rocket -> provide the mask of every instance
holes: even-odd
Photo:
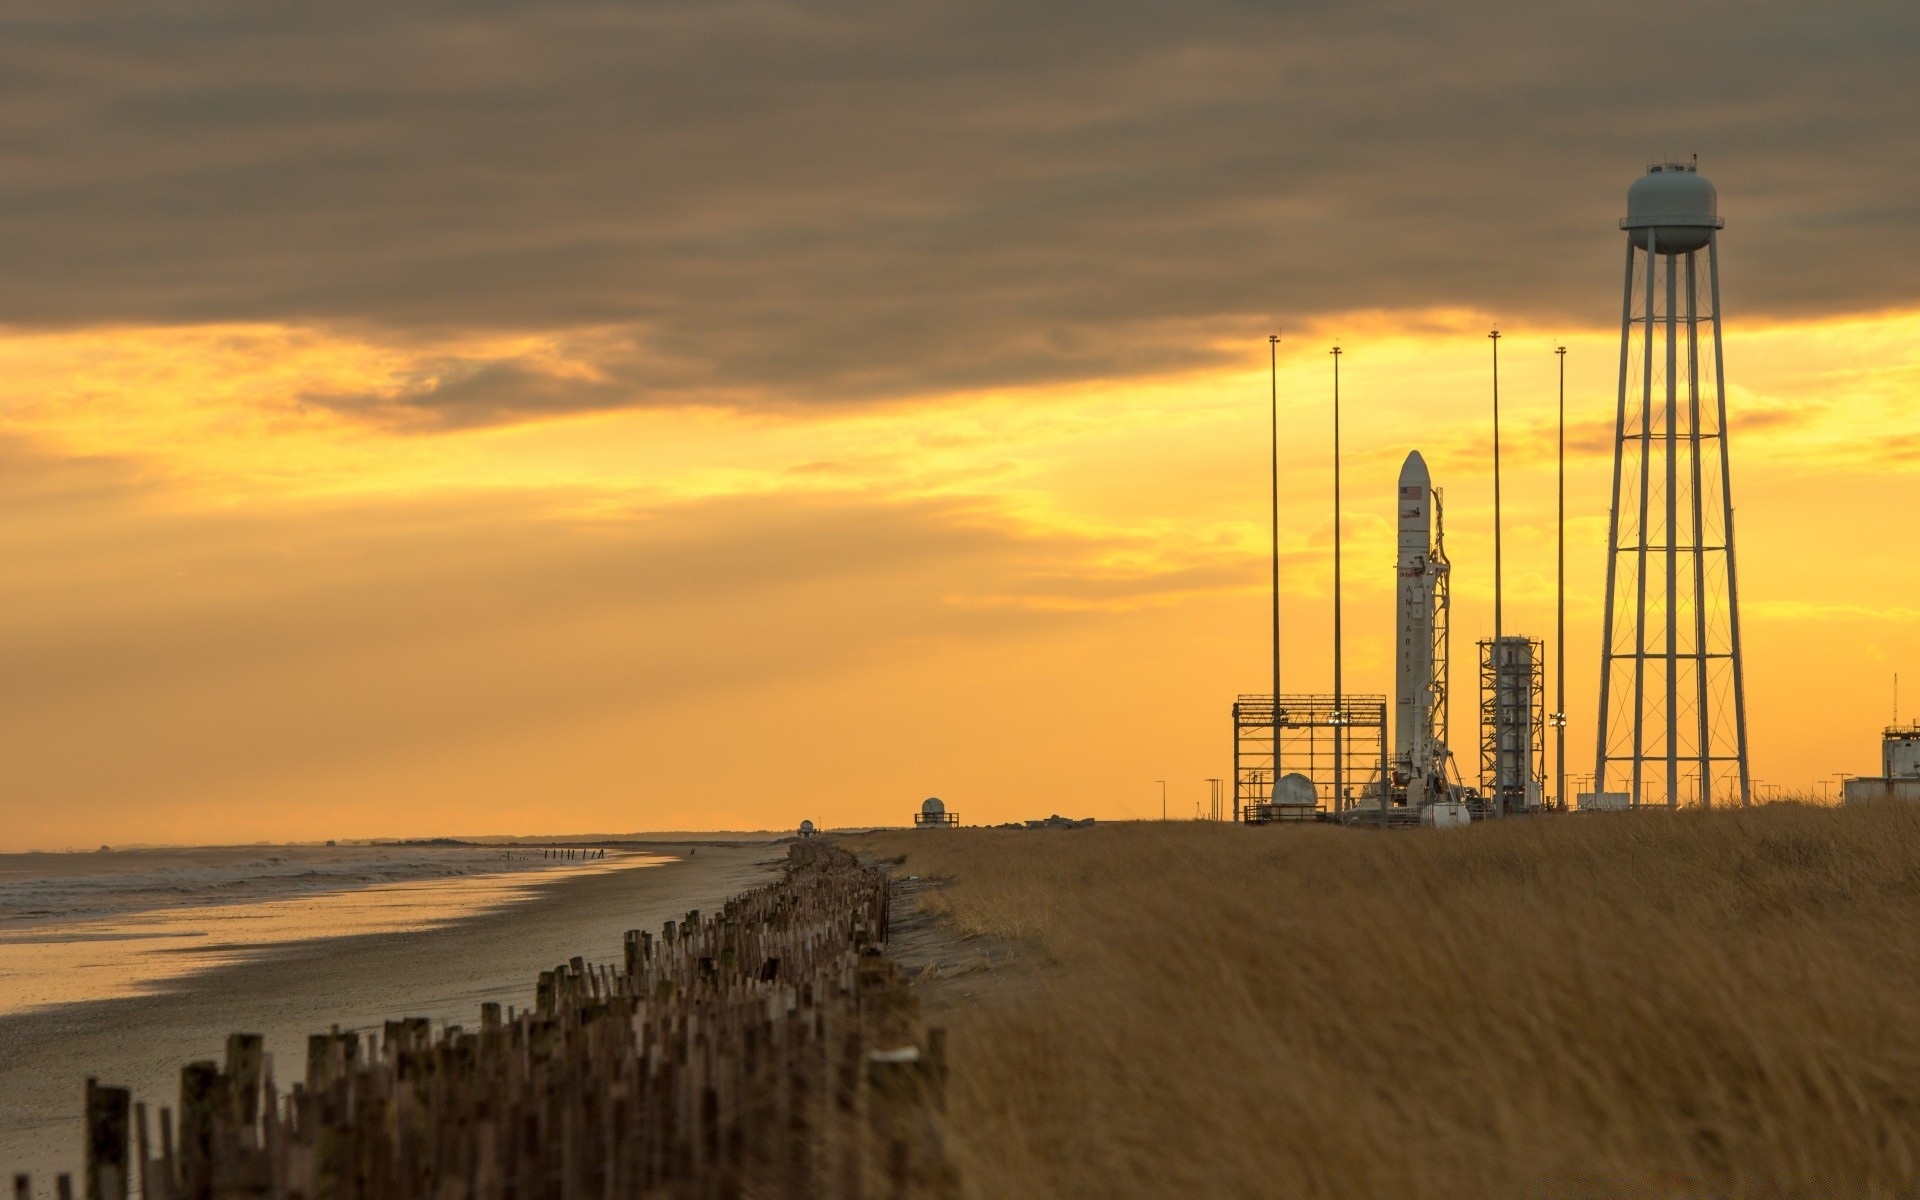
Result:
[[[1399,475],[1397,491],[1398,524],[1394,762],[1398,774],[1410,785],[1409,803],[1419,803],[1412,793],[1445,751],[1433,726],[1435,705],[1434,636],[1438,569],[1432,559],[1433,533],[1433,491],[1427,466],[1418,450],[1408,454]]]

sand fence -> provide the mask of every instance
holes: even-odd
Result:
[[[255,1034],[230,1036],[224,1064],[197,1061],[183,1068],[178,1109],[159,1109],[156,1129],[125,1089],[87,1084],[86,1200],[528,1200],[609,1200],[613,1198],[947,1197],[958,1191],[943,1137],[945,1046],[942,1031],[926,1029],[899,967],[881,954],[889,921],[887,880],[836,846],[794,843],[782,880],[737,896],[720,912],[628,934],[620,967],[572,962],[541,974],[532,1010],[483,1005],[478,1029],[432,1026],[424,1019],[389,1021],[380,1037],[336,1030],[310,1037],[304,1079],[281,1092]],[[15,1176],[15,1196],[30,1200],[30,1180]],[[72,1180],[58,1179],[59,1200],[70,1200]]]

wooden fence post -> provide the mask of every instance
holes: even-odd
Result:
[[[93,1077],[86,1080],[86,1138],[85,1183],[87,1200],[128,1200],[129,1118],[130,1094],[125,1088],[101,1087]]]

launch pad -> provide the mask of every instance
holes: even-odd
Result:
[[[1283,694],[1277,725],[1271,694],[1239,695],[1233,706],[1234,740],[1234,816],[1237,821],[1258,824],[1287,820],[1338,819],[1378,802],[1380,781],[1386,772],[1387,699],[1382,695],[1347,695],[1337,699],[1331,694]],[[1274,794],[1276,730],[1278,734],[1279,773],[1304,775],[1314,788],[1311,808]]]
[[[1337,694],[1282,694],[1277,722],[1272,694],[1242,694],[1234,704],[1234,817],[1249,825],[1312,819],[1395,826],[1465,822],[1469,814],[1496,816],[1540,807],[1540,793],[1531,758],[1511,750],[1504,760],[1510,784],[1504,803],[1487,806],[1476,789],[1463,783],[1448,745],[1451,565],[1445,552],[1442,492],[1433,486],[1424,458],[1417,451],[1407,454],[1396,487],[1397,526],[1394,730],[1389,746],[1387,696],[1353,695]],[[1518,688],[1509,680],[1505,704],[1487,704],[1487,711],[1502,717],[1537,714],[1539,689]],[[1539,729],[1506,730],[1497,744],[1533,745]],[[1538,668],[1538,642],[1508,638],[1531,652],[1528,662]]]

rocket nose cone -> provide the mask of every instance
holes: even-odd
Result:
[[[1409,453],[1403,465],[1400,475],[1400,485],[1405,486],[1424,486],[1430,484],[1430,478],[1427,467],[1421,454],[1417,450]]]

